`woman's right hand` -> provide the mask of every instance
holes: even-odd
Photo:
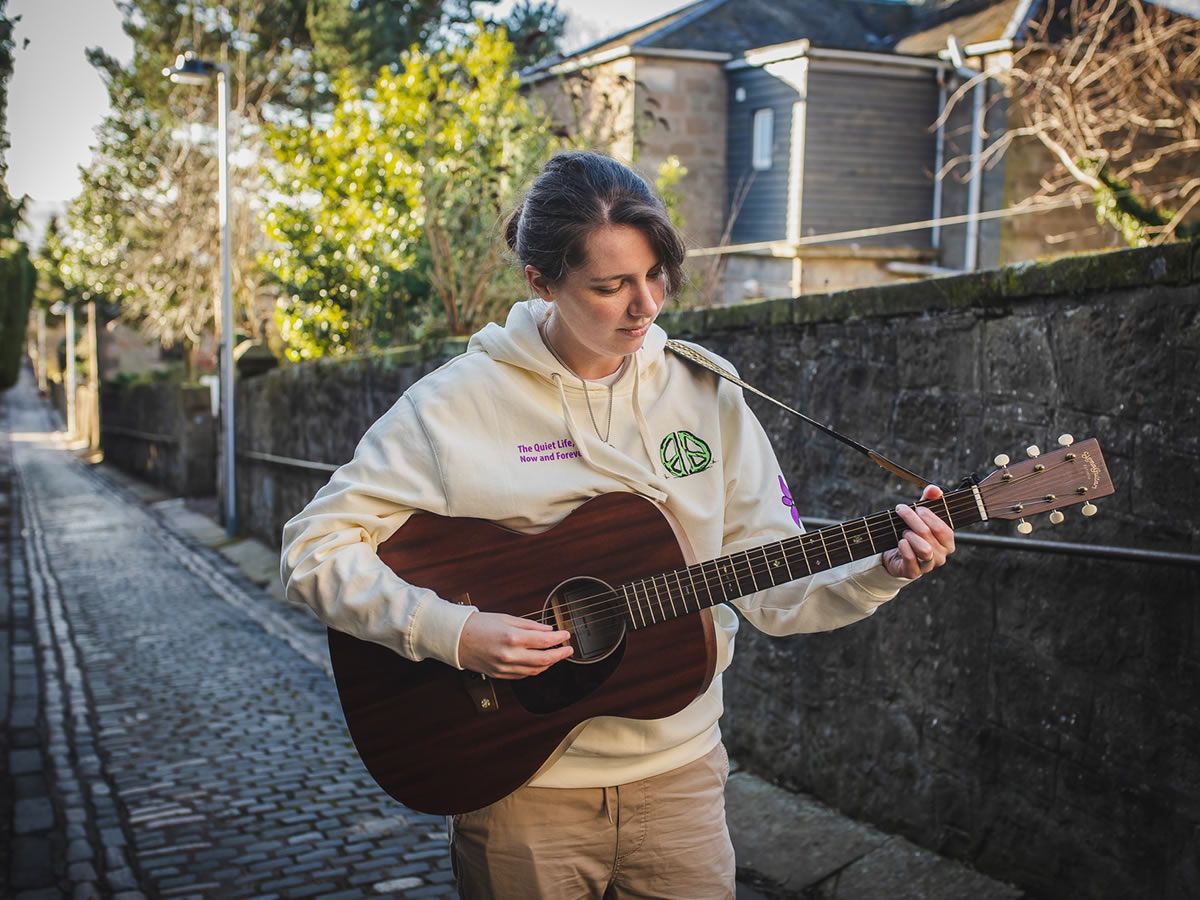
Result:
[[[476,611],[468,617],[461,633],[459,645],[459,662],[466,669],[499,679],[517,679],[540,674],[552,665],[570,656],[573,651],[570,645],[564,643],[570,636],[568,631],[561,631],[535,621],[508,615]]]

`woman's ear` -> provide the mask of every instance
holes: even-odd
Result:
[[[554,302],[554,293],[552,288],[539,270],[535,267],[527,264],[524,268],[524,274],[527,282],[533,292],[542,299],[547,302]]]

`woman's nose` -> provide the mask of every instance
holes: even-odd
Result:
[[[631,317],[636,318],[652,315],[656,312],[658,304],[654,292],[654,286],[648,281],[642,281],[636,285],[633,298],[629,310]]]

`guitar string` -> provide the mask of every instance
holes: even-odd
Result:
[[[889,510],[841,523],[843,528],[850,527],[855,535],[862,531],[862,523],[865,519],[869,524],[867,533],[873,541],[876,536],[884,539],[895,535],[894,526],[897,522],[903,527],[903,523],[893,511]],[[965,492],[961,493],[956,491],[957,496],[950,497],[944,506],[948,507],[953,504],[960,515],[965,511],[970,511],[976,508],[973,492]],[[716,563],[715,559],[695,564],[684,569],[675,570],[636,580],[628,583],[640,585],[651,582],[658,578],[665,578],[670,575]],[[827,530],[831,531],[838,526],[834,526],[829,529],[802,533],[775,543],[781,545],[790,541],[807,542],[815,545],[823,539],[817,536]],[[615,591],[608,590],[576,598],[574,603],[600,597],[610,598],[615,596]],[[918,502],[912,505],[932,508],[942,505],[942,497]],[[736,554],[729,555],[731,566],[745,566],[747,563],[736,561],[733,557],[743,555],[749,551],[742,551]],[[755,568],[753,563],[747,573],[762,574],[769,571],[769,568]],[[810,557],[808,551],[801,545],[793,550],[800,549],[808,569],[807,561]],[[1009,488],[1019,480],[1015,479],[996,486],[1002,488]],[[527,617],[539,616],[545,609],[525,615]],[[989,489],[984,489],[988,493],[994,493]],[[787,554],[787,548],[780,548]],[[577,611],[587,611],[585,607]],[[824,552],[824,543],[822,542],[822,552]],[[835,541],[839,540],[835,535]]]
[[[657,600],[660,608],[660,616],[665,614],[666,605],[675,598],[686,606],[686,596],[674,594],[668,580],[672,575],[682,588],[681,573],[686,573],[692,582],[691,572],[698,569],[703,580],[705,591],[711,595],[709,578],[715,574],[722,594],[727,595],[720,571],[704,572],[703,568],[718,561],[710,560],[704,562],[628,582],[634,589],[634,600],[644,621],[646,611],[655,623],[664,619],[654,616],[653,605]],[[799,550],[809,575],[845,564],[841,563],[834,565],[820,531],[804,533],[776,542],[786,562],[790,562],[789,554]],[[770,544],[727,556],[732,576],[740,591],[740,582],[748,575],[756,584],[758,576],[769,576],[772,568],[770,560],[766,557],[765,548]],[[614,606],[617,610],[607,619],[624,618],[629,621],[632,609],[621,608],[621,603],[628,605],[629,599],[625,591],[607,590],[577,598],[573,602],[573,614],[585,614],[589,611]],[[864,521],[868,523],[866,533],[873,543],[877,535],[884,539],[895,536],[894,527],[898,518],[893,509],[866,516],[840,524],[847,538],[860,536]],[[958,496],[949,498],[943,503],[944,497],[915,502],[913,506],[924,506],[931,509],[938,506],[949,509],[956,509],[960,514],[976,507],[974,491],[955,491]],[[1047,472],[1073,461],[1063,460],[1038,472],[1032,472],[1009,480],[978,486],[982,495],[990,495],[1000,491],[1009,491],[1018,484],[1032,477],[1044,476]],[[827,568],[818,567],[814,572],[811,565],[809,550],[803,546],[806,541],[814,545],[820,541],[821,549],[815,559],[824,554],[830,564]],[[554,613],[544,608],[520,616],[545,623]],[[754,550],[763,550],[763,563],[757,563],[749,559],[748,554]],[[666,600],[659,595],[656,582],[660,579],[666,592]],[[637,589],[640,585],[644,591],[645,601],[637,598]],[[799,546],[790,549],[782,545],[795,540]],[[604,624],[605,619],[594,619],[592,625]],[[650,597],[649,590],[655,590],[655,599]],[[745,560],[737,561],[736,556],[747,556]],[[1033,502],[1033,497],[1022,502]],[[772,577],[770,586],[776,586]],[[806,577],[802,575],[788,581]],[[955,518],[952,511],[949,518]],[[587,605],[580,606],[581,601]]]
[[[683,584],[682,574],[687,573],[689,582],[694,582],[690,572],[715,564],[718,560],[710,560],[694,565],[627,582],[625,586],[632,587],[636,607],[655,622],[662,620],[662,614],[674,598],[686,607],[686,598],[671,587],[668,579],[674,576],[679,586]],[[784,581],[795,580],[840,566],[845,563],[833,563],[831,556],[838,556],[838,549],[828,553],[822,538],[815,531],[802,533],[775,543],[788,563],[797,552],[803,557],[804,573]],[[725,587],[730,577],[738,584],[738,597],[754,591],[741,591],[740,583],[748,576],[757,584],[757,576],[769,578],[772,568],[764,552],[763,560],[756,562],[749,557],[750,553],[765,547],[759,547],[728,555],[729,569],[723,576],[720,571],[700,572],[705,592],[713,596],[710,580],[715,576],[719,593],[729,600]],[[571,604],[575,615],[615,606],[615,612],[608,616],[592,619],[592,625],[603,624],[616,618],[630,619],[630,611],[623,606],[629,599],[624,591],[606,590],[574,599]],[[890,521],[882,527],[867,531],[872,540],[878,536],[881,541],[896,537]],[[956,498],[946,505],[960,514],[975,508],[973,495],[968,502],[960,502],[965,498]],[[531,618],[546,624],[553,613],[545,608],[526,614],[522,618]],[[863,529],[860,518],[853,527],[846,527],[850,523],[843,523],[847,538],[859,537]],[[826,557],[829,565],[813,567],[810,560]],[[657,585],[660,580],[666,593],[665,600],[660,596]],[[837,542],[848,550],[847,541],[835,536]],[[655,601],[660,605],[660,611],[657,618],[653,611]],[[637,587],[641,588],[646,600],[637,597]],[[782,546],[793,542],[798,545],[790,548]],[[804,543],[821,546],[805,548]],[[931,502],[941,505],[941,497]],[[776,586],[772,577],[768,587]],[[651,589],[656,597],[650,598]],[[854,561],[853,555],[846,562]],[[735,557],[746,557],[740,560]]]
[[[692,612],[686,608],[686,599],[684,595],[676,595],[668,580],[670,576],[675,575],[678,584],[682,587],[681,573],[688,573],[689,581],[692,581],[690,571],[716,563],[715,559],[683,568],[632,581],[626,584],[633,587],[635,601],[644,621],[648,611],[653,624],[663,620],[655,616],[653,606],[656,599],[660,607],[660,614],[665,614],[666,604],[677,597],[685,606],[686,612]],[[738,597],[753,590],[742,592],[740,582],[748,575],[755,581],[757,575],[768,575],[771,570],[770,561],[763,552],[764,566],[749,559],[748,554],[753,550],[765,548],[753,548],[728,556],[731,572],[726,573],[726,579],[731,573],[739,590]],[[618,600],[629,603],[629,599],[623,590],[620,594],[612,590],[608,590],[578,598],[574,600],[576,614],[585,613],[590,609],[610,607]],[[809,561],[812,557],[804,546],[805,541],[814,545],[818,542],[812,539],[818,536],[819,532],[808,532],[776,542],[784,554],[785,560],[789,560],[788,553],[799,549],[804,559],[805,568],[809,570],[809,574],[815,574]],[[846,538],[861,531],[863,527],[860,523],[865,519],[889,519],[880,530],[867,530],[872,539],[878,534],[883,539],[896,536],[892,528],[897,517],[891,510],[858,520],[850,520],[855,523]],[[955,506],[960,514],[975,507],[973,492],[959,494],[947,502],[946,507]],[[728,597],[720,571],[708,572],[700,571],[701,576],[704,581],[705,590],[712,595],[708,580],[710,576],[716,575],[721,593]],[[821,550],[817,552],[816,560],[823,552],[830,564],[828,568],[834,568],[845,563],[834,564],[822,537]],[[1030,476],[1023,477],[988,487],[987,493],[994,493],[993,487],[1004,489],[1011,488],[1016,482]],[[550,613],[544,608],[533,613],[523,616],[545,622]],[[914,505],[930,507],[941,505],[942,498],[936,498],[931,500],[919,501]],[[615,603],[616,612],[612,617],[629,619],[626,609],[622,609],[620,603]],[[667,599],[664,601],[658,591],[657,581],[661,578],[663,588],[666,592]],[[577,605],[582,601],[593,600],[602,597],[599,603],[592,603],[581,607]],[[782,545],[795,540],[800,546],[789,549]],[[637,589],[640,585],[645,596],[644,601],[637,596]],[[595,619],[592,624],[602,624],[605,619]],[[737,556],[747,556],[746,560],[737,560]],[[650,598],[650,590],[655,591],[655,598]],[[817,571],[827,570],[818,566]],[[788,581],[807,576],[802,575]],[[850,523],[842,523],[843,528]],[[771,586],[775,586],[772,579]],[[632,613],[631,607],[628,612]]]
[[[703,563],[628,582],[633,588],[635,601],[644,621],[647,611],[653,624],[662,620],[654,614],[653,603],[657,600],[661,614],[665,615],[666,604],[677,597],[687,613],[692,611],[687,608],[686,596],[682,594],[676,595],[675,589],[670,586],[669,577],[674,576],[681,589],[683,584],[680,574],[687,573],[690,582],[695,583],[690,574],[692,570],[699,569],[706,590],[711,596],[711,588],[708,580],[710,576],[716,575],[721,593],[728,597],[720,571],[708,572],[703,571],[704,567],[716,563],[715,559]],[[768,575],[771,570],[771,560],[766,556],[765,548],[754,548],[728,556],[731,571],[727,571],[726,578],[731,574],[737,584],[740,596],[754,591],[742,591],[740,582],[748,575],[756,582],[758,575]],[[622,601],[628,605],[629,599],[623,590],[620,594],[612,590],[607,590],[574,599],[575,613],[585,613],[591,609],[609,607],[615,605],[616,613],[611,617],[631,618],[616,600]],[[785,562],[790,562],[789,554],[799,550],[804,559],[805,568],[809,570],[808,574],[814,574],[810,561],[809,550],[804,547],[805,542],[814,545],[811,549],[815,550],[817,541],[818,532],[809,532],[776,542],[784,556]],[[867,529],[873,542],[875,536],[881,536],[881,540],[896,537],[893,528],[897,517],[891,510],[872,516],[857,520],[851,520],[854,524],[845,532],[847,540],[851,535],[858,537],[863,529],[862,521],[883,518],[889,520],[879,530]],[[960,515],[965,511],[971,511],[975,506],[973,492],[967,493],[954,492],[959,496],[948,499],[945,508],[949,509],[951,505],[956,507]],[[823,543],[815,558],[819,560],[821,552],[825,554],[830,568],[835,568],[843,563],[834,564],[823,539],[818,538]],[[918,501],[915,505],[933,508],[941,505],[942,497],[929,500]],[[526,616],[545,622],[550,613],[544,608]],[[751,560],[747,554],[756,549],[764,550],[762,563]],[[664,601],[658,591],[658,582],[660,578],[668,600]],[[996,488],[1010,488],[1018,480],[996,484]],[[592,600],[600,598],[600,602],[579,606],[579,602]],[[789,549],[783,545],[794,540],[800,545]],[[642,588],[645,600],[638,597],[637,592],[638,587]],[[596,619],[592,624],[602,624],[605,619]],[[655,598],[650,598],[650,590],[655,591]],[[746,560],[737,560],[737,556],[746,556]],[[996,492],[989,485],[988,494]],[[802,575],[787,580],[795,580],[806,576]],[[850,523],[842,523],[843,530]],[[848,539],[844,545],[849,549]],[[775,586],[773,577],[770,586]],[[627,611],[632,614],[631,606]],[[1029,476],[1022,476],[1021,480]],[[835,534],[834,541],[838,540]],[[822,570],[818,565],[818,571]]]

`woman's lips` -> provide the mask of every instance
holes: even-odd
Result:
[[[649,326],[649,322],[648,324],[635,328],[621,328],[620,331],[632,337],[639,337],[643,336],[647,333]]]

